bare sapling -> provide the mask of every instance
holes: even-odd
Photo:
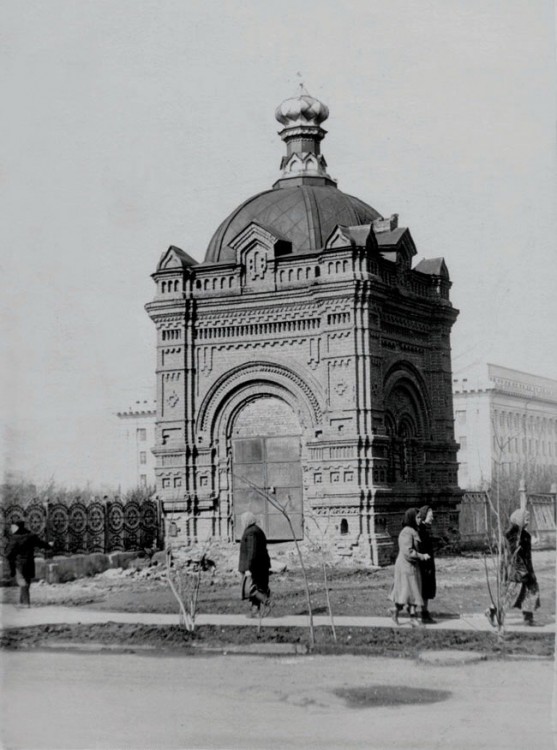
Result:
[[[208,538],[199,550],[182,558],[174,555],[170,544],[166,549],[166,579],[179,607],[179,624],[190,632],[194,632],[198,607],[199,595],[202,583],[209,577],[213,578],[216,568],[215,563],[209,556],[211,542]]]
[[[488,552],[490,565],[488,565],[488,558],[484,556],[484,563],[486,574],[486,582],[491,605],[486,613],[492,625],[496,626],[498,638],[503,638],[506,612],[508,558],[506,541],[503,530],[503,514],[499,476],[501,460],[508,443],[502,440],[497,430],[497,426],[492,418],[497,454],[497,460],[493,462],[495,473],[495,487],[490,487],[485,493],[489,508],[490,517],[495,520],[495,528],[489,523]]]
[[[315,646],[315,637],[313,617],[313,613],[309,583],[307,572],[305,567],[301,550],[297,540],[295,531],[289,515],[285,507],[274,498],[267,492],[263,490],[250,480],[248,478],[234,474],[236,478],[247,485],[256,492],[284,516],[289,526],[298,556],[303,577],[308,611],[310,649]],[[287,495],[287,501],[290,502],[291,498]]]
[[[327,570],[332,564],[330,557],[330,546],[328,540],[328,533],[330,522],[330,513],[327,514],[325,526],[323,528],[312,509],[307,514],[313,525],[311,533],[306,527],[306,535],[311,546],[320,556],[321,565],[323,577],[323,582],[330,621],[331,629],[334,641],[337,642],[337,637],[330,597],[330,590]]]
[[[165,549],[166,578],[170,588],[179,606],[179,623],[181,627],[185,627],[188,631],[193,632],[194,626],[189,613],[185,606],[182,596],[173,579],[174,575],[172,570],[173,566],[173,560],[172,551],[170,546]]]

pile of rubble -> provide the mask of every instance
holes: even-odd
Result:
[[[238,579],[238,546],[223,542],[213,541],[207,543],[185,547],[177,546],[166,551],[158,551],[153,553],[145,552],[130,560],[125,567],[114,568],[98,574],[98,578],[115,580],[124,578],[153,580],[153,582],[166,580],[168,563],[175,569],[183,569],[200,570],[210,573],[212,582],[225,582]],[[268,546],[271,562],[271,569],[274,574],[280,574],[290,570],[294,571],[300,568],[299,556],[295,546],[291,543],[279,543]],[[329,557],[307,542],[299,542],[305,568],[320,568],[324,561],[330,562]],[[342,561],[335,559],[334,566],[354,567],[354,561]]]

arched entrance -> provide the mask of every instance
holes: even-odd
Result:
[[[297,539],[303,538],[303,503],[301,457],[301,440],[302,430],[296,414],[286,402],[276,396],[260,396],[251,400],[236,413],[231,430],[232,464],[232,495],[235,537],[238,541],[242,533],[240,515],[249,510],[255,514],[269,541],[279,541],[292,540],[292,532],[287,520],[271,501],[275,501],[288,512]],[[269,502],[262,493],[270,497]]]

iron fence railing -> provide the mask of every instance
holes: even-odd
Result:
[[[35,500],[28,503],[0,505],[0,553],[4,554],[11,524],[24,519],[28,528],[45,540],[53,543],[53,553],[59,555],[102,552],[128,551],[163,547],[163,525],[159,500],[144,499],[124,501],[118,498],[104,498],[85,503],[78,499],[70,502],[52,501],[42,502]]]

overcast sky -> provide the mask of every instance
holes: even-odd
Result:
[[[96,0],[92,2],[26,0],[3,3],[0,9],[0,72],[2,100],[0,175],[4,291],[2,295],[5,432],[4,456],[7,467],[37,480],[52,477],[64,483],[118,481],[112,430],[116,411],[153,395],[155,329],[142,307],[153,295],[152,273],[162,251],[174,243],[201,261],[210,237],[222,219],[246,197],[270,187],[278,175],[283,149],[274,107],[293,94],[299,81],[331,108],[323,152],[340,188],[363,199],[383,214],[399,213],[401,225],[409,226],[421,257],[445,256],[453,282],[452,299],[461,312],[453,334],[453,369],[475,362],[488,361],[557,379],[557,303],[555,182],[556,108],[555,24],[551,0],[333,0],[241,0]]]

